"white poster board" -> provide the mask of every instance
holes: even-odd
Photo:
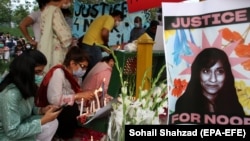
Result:
[[[193,3],[162,3],[163,13],[163,28],[164,48],[166,57],[168,86],[169,87],[168,94],[168,106],[169,112],[168,124],[217,124],[222,125],[226,124],[233,125],[249,125],[250,116],[250,36],[248,35],[250,30],[250,4],[249,0],[208,0],[203,2]]]

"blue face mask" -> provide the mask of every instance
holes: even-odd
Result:
[[[4,44],[0,43],[0,48],[4,47]]]
[[[86,72],[85,68],[84,71],[80,66],[79,69],[75,71],[73,71],[73,75],[79,78],[83,77]]]
[[[40,85],[43,79],[43,75],[35,75],[35,83],[38,85]]]

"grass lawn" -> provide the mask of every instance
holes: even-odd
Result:
[[[10,62],[6,63],[3,62],[3,60],[0,60],[0,77],[2,73],[3,74],[4,71],[8,69]]]

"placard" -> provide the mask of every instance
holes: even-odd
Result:
[[[249,0],[207,0],[207,1],[192,3],[162,3],[163,13],[163,23],[164,29],[163,34],[167,68],[167,76],[169,89],[168,92],[169,99],[168,103],[169,113],[168,124],[206,124],[229,125],[250,125],[250,36],[248,35],[250,30],[250,5]]]

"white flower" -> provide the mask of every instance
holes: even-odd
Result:
[[[127,92],[127,87],[122,87],[121,90],[123,94],[126,94]]]
[[[153,95],[151,96],[156,97],[157,97],[161,95],[162,89],[161,87],[155,87],[153,91]]]
[[[131,88],[134,82],[130,83],[127,81],[123,81],[123,72],[119,66],[117,59],[112,50],[110,51],[114,57],[116,64],[115,64],[119,74],[122,86],[121,89],[121,93],[118,98],[118,102],[112,105],[113,110],[110,117],[109,121],[108,130],[108,137],[107,141],[124,141],[125,139],[124,135],[125,125],[134,124],[132,125],[160,124],[159,113],[164,112],[163,107],[167,107],[167,84],[164,82],[159,83],[159,85],[157,81],[159,80],[161,74],[165,68],[165,66],[159,71],[158,75],[155,80],[152,80],[152,88],[148,89],[149,90],[144,90],[140,88],[139,94],[137,98],[133,97],[135,95],[132,89],[131,92]],[[134,49],[133,44],[128,44],[131,51]],[[109,48],[103,48],[109,50]]]
[[[128,43],[124,46],[124,50],[126,50],[132,52],[137,51],[137,47],[136,42],[131,42],[133,43]]]
[[[141,98],[142,97],[144,97],[148,94],[148,90],[142,90],[140,93]]]

